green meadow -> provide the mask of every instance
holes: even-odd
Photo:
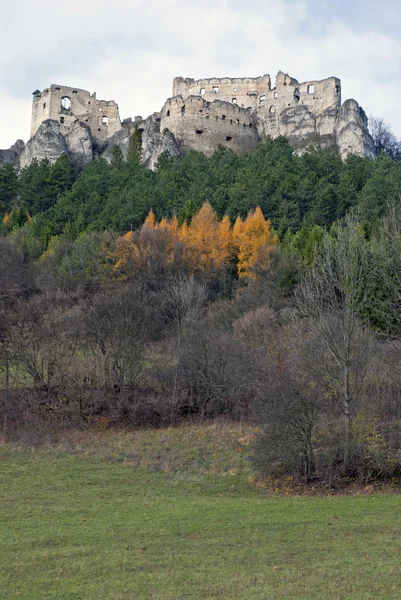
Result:
[[[399,600],[401,596],[401,495],[372,493],[355,496],[277,497],[253,484],[248,457],[250,428],[230,423],[127,432],[99,431],[75,432],[48,443],[33,446],[4,444],[0,448],[0,600],[32,599],[41,600],[249,599],[312,600]]]

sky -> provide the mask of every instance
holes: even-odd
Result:
[[[256,76],[268,73],[274,76],[280,69],[301,81],[337,76],[342,80],[343,100],[354,97],[369,114],[381,117],[388,122],[396,135],[401,138],[401,19],[400,0],[205,0],[72,0],[57,2],[53,0],[0,0],[0,148],[7,148],[19,138],[25,141],[29,138],[32,92],[54,83],[96,91],[98,99],[118,101],[121,119],[138,115],[145,117],[161,108],[172,92],[172,81],[175,76],[199,78]]]

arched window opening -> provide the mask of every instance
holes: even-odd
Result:
[[[102,124],[108,126],[109,121],[109,117],[105,115],[102,118]]]
[[[295,88],[294,93],[294,98],[295,102],[299,102],[300,98],[300,92],[299,88]]]
[[[167,117],[170,117],[170,110],[168,110],[166,114]]]
[[[271,107],[270,105],[269,112],[270,114],[274,114],[276,113],[276,109],[274,105],[272,105]]]
[[[61,99],[61,106],[63,110],[70,111],[71,109],[71,100],[69,97],[65,96]]]

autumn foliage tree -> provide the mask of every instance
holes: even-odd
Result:
[[[189,224],[185,221],[180,228],[176,216],[169,220],[164,218],[159,224],[152,209],[148,214],[141,229],[135,232],[129,232],[117,242],[115,272],[124,273],[129,265],[143,265],[144,261],[155,260],[160,264],[174,264],[179,260],[191,273],[199,274],[224,272],[232,262],[236,264],[239,278],[256,278],[256,269],[267,269],[270,265],[270,250],[278,241],[278,236],[272,234],[270,221],[266,219],[259,207],[249,213],[245,221],[238,217],[233,227],[227,214],[220,222],[209,202],[205,202]],[[156,238],[160,243],[155,245]],[[150,243],[144,243],[146,239]]]
[[[245,221],[243,221],[238,217],[234,226],[233,236],[234,244],[234,249],[237,256],[237,267],[239,278],[255,278],[256,275],[255,270],[256,266],[267,269],[269,266],[269,256],[270,248],[279,242],[277,235],[272,235],[270,221],[266,220],[260,208],[258,206],[254,211],[250,211]]]

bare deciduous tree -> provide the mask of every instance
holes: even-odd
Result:
[[[328,393],[333,396],[342,412],[344,421],[344,452],[343,457],[344,473],[349,473],[352,441],[352,420],[364,394],[364,383],[372,356],[369,349],[371,337],[361,323],[360,316],[367,302],[365,291],[367,263],[366,258],[366,245],[363,232],[356,219],[351,216],[338,226],[333,236],[326,233],[323,240],[321,253],[314,267],[304,280],[297,292],[298,310],[301,316],[308,318],[309,327],[314,328],[320,342],[318,346],[310,345],[305,349],[313,359],[316,373],[325,384]]]

